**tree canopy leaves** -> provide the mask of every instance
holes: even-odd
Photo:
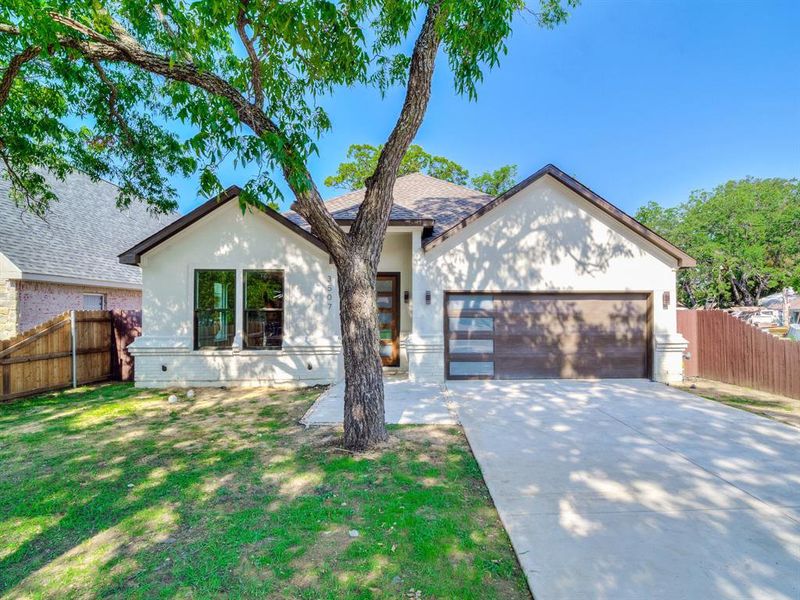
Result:
[[[412,144],[402,160],[398,172],[398,176],[419,172],[460,185],[467,185],[495,196],[510,188],[516,183],[517,169],[516,165],[506,165],[494,171],[488,171],[470,179],[469,171],[461,165],[445,157],[428,153],[420,145]],[[382,147],[368,144],[352,144],[347,151],[348,160],[339,164],[336,174],[328,177],[324,180],[325,186],[341,188],[350,191],[364,187],[367,179],[374,173]]]
[[[506,191],[515,185],[517,181],[518,170],[516,165],[505,165],[493,171],[487,171],[471,179],[471,187],[485,192],[491,195],[496,196]]]
[[[258,167],[257,174],[244,185],[243,201],[277,200],[281,194],[274,178],[280,173],[297,196],[313,188],[306,161],[318,151],[317,140],[331,125],[323,100],[341,86],[373,86],[383,89],[407,80],[409,63],[408,40],[428,3],[422,0],[298,0],[290,2],[243,0],[123,0],[5,0],[0,6],[0,159],[12,181],[17,199],[39,213],[54,199],[37,169],[45,168],[60,176],[73,167],[120,184],[122,205],[136,197],[147,198],[155,210],[166,211],[176,207],[176,193],[169,183],[171,175],[199,173],[200,189],[206,196],[220,191],[219,168],[224,160]],[[496,65],[505,51],[514,13],[524,7],[520,0],[441,0],[436,26],[458,92],[474,98],[485,70]],[[577,0],[540,0],[536,14],[541,26],[560,24]]]
[[[748,178],[724,183],[713,190],[694,192],[686,202],[673,208],[665,208],[651,201],[636,213],[637,219],[696,258],[698,263],[696,268],[680,271],[679,282],[682,299],[689,306],[706,306],[755,305],[760,297],[788,286],[800,287],[800,181],[776,178],[766,179]]]

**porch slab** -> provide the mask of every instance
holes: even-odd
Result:
[[[427,424],[452,425],[459,423],[455,412],[448,402],[444,386],[436,383],[416,383],[400,377],[392,377],[384,380],[385,400],[385,420],[387,424]],[[300,423],[309,426],[338,424],[342,423],[344,406],[344,380],[334,384],[320,396],[304,416]]]

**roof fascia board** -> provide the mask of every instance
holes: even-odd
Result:
[[[390,219],[387,226],[399,226],[422,227],[433,227],[436,222],[432,219]],[[346,226],[352,226],[355,221],[352,217],[345,219],[335,219],[338,224]]]
[[[421,219],[393,219],[388,222],[388,228],[410,228],[415,229],[422,228],[422,232],[423,236],[430,235],[433,231],[435,223],[435,219],[426,218]],[[349,219],[335,219],[340,226],[347,228],[351,227],[355,221],[355,219],[347,218]]]
[[[50,274],[34,273],[23,272],[17,279],[24,281],[51,283],[63,285],[74,285],[99,288],[109,288],[135,290],[141,290],[143,285],[127,282],[119,282],[107,280],[99,280]]]

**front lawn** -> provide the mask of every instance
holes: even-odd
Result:
[[[396,427],[386,450],[357,457],[337,448],[339,432],[332,429],[304,429],[296,423],[319,391],[201,390],[196,397],[169,404],[166,392],[141,391],[127,385],[109,385],[0,406],[0,598],[98,597],[102,596],[203,598],[214,597],[356,598],[529,598],[526,583],[461,430],[453,427]]]

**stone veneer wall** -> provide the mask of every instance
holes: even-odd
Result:
[[[17,281],[18,295],[17,328],[19,332],[31,328],[66,311],[73,310],[83,310],[83,293],[93,293],[106,294],[106,308],[110,310],[141,310],[141,291],[116,288],[102,288],[86,286],[56,284],[47,282]]]
[[[16,282],[8,279],[0,279],[0,340],[4,339],[8,339],[16,335],[18,322],[18,298]]]

